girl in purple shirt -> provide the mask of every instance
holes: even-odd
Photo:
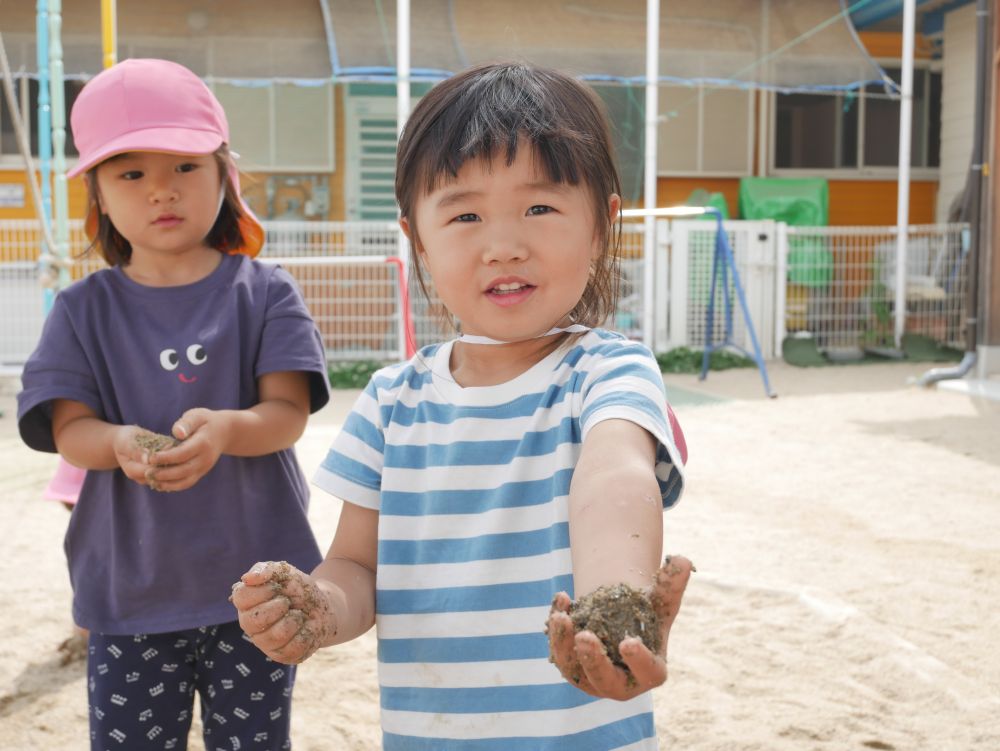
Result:
[[[92,748],[186,748],[194,693],[200,694],[206,747],[288,748],[293,669],[271,662],[243,638],[228,601],[231,582],[262,554],[310,569],[321,560],[306,514],[308,492],[292,449],[310,414],[328,401],[325,358],[319,334],[289,274],[252,260],[263,244],[263,229],[239,195],[238,173],[228,148],[228,127],[223,109],[205,84],[186,68],[167,61],[132,59],[100,73],[82,90],[70,118],[81,160],[70,175],[85,173],[89,196],[86,230],[109,265],[59,294],[37,348],[26,365],[18,405],[20,432],[30,447],[58,453],[87,472],[65,541],[74,595],[74,620],[89,631],[88,691]],[[136,440],[147,431],[171,435],[178,444],[153,451]]]

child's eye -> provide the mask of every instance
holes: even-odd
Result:
[[[143,175],[142,171],[136,170],[132,170],[124,172],[120,175],[122,179],[131,181],[140,179]]]
[[[456,216],[453,221],[462,223],[471,222],[475,222],[479,220],[478,214],[470,213],[467,213]]]
[[[551,206],[543,205],[536,205],[531,207],[528,211],[528,215],[541,215],[549,213],[555,210]]]
[[[183,173],[189,172],[193,171],[197,169],[199,165],[192,163],[184,163],[177,166],[176,171]]]

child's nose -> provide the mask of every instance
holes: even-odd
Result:
[[[530,252],[528,240],[514,221],[507,223],[495,223],[488,231],[484,249],[484,263],[507,263],[526,260]]]
[[[166,176],[162,177],[155,177],[151,180],[150,189],[150,201],[154,203],[171,202],[177,199],[178,193],[172,176]]]

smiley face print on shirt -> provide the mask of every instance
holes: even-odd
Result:
[[[161,351],[159,355],[159,361],[162,368],[167,372],[177,371],[177,378],[183,383],[193,383],[197,381],[196,368],[206,362],[207,354],[203,346],[199,343],[194,343],[183,349],[183,359],[187,361],[182,363],[182,353],[175,349],[168,348]]]

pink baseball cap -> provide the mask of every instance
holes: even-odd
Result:
[[[229,144],[229,128],[223,108],[209,88],[192,72],[180,64],[158,59],[128,59],[101,72],[85,85],[74,104],[71,115],[71,126],[79,157],[77,165],[66,174],[70,177],[81,174],[112,156],[126,152],[143,151],[188,154],[211,154],[224,144]],[[239,197],[243,214],[239,223],[244,239],[243,246],[228,251],[257,256],[265,240],[263,227],[243,199]],[[91,240],[97,234],[98,208],[91,207],[85,222],[85,229]],[[231,162],[227,173],[236,194],[240,195],[239,175],[235,163]]]

